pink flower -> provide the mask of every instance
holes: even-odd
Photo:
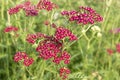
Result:
[[[15,32],[18,31],[18,28],[13,26],[7,26],[4,30],[4,32],[13,32],[11,31]]]
[[[17,5],[16,7],[12,8],[9,9],[8,12],[11,16],[12,15],[18,13],[20,10],[21,9],[23,8],[23,5]]]
[[[59,7],[54,3],[49,0],[40,0],[38,4],[37,3],[37,8],[41,10],[42,9],[46,9],[44,10],[50,11],[54,8],[55,8]]]
[[[96,11],[89,7],[80,7],[78,11],[75,10],[67,11],[66,10],[61,12],[62,15],[64,16],[64,15],[68,17],[69,19],[69,21],[74,21],[78,24],[84,24],[82,25],[90,24],[94,24],[95,22],[99,22],[103,21],[103,19]]]
[[[69,38],[71,41],[76,40],[77,40],[77,37],[69,30],[65,28],[61,27],[57,28],[55,33],[55,37],[57,40],[61,40],[66,37],[70,37]]]
[[[31,66],[29,65],[33,64],[34,61],[33,58],[30,58],[28,57],[24,59],[24,65],[27,66]]]
[[[64,67],[62,69],[61,67],[59,71],[60,77],[63,79],[61,80],[65,80],[68,76],[70,74],[70,70],[68,68]]]
[[[43,22],[45,23],[44,24],[47,26],[51,23],[47,20]]]
[[[23,9],[25,12],[27,17],[28,16],[37,16],[38,15],[38,11],[35,5],[32,5],[30,1],[28,1],[24,3],[23,5]]]
[[[65,51],[62,52],[64,53],[60,53],[60,56],[54,57],[54,58],[53,62],[57,64],[58,64],[62,61],[64,61],[65,64],[69,64],[70,62],[70,54]]]
[[[120,33],[120,28],[115,28],[109,31],[112,32],[110,33],[116,34]]]
[[[34,44],[38,38],[43,38],[47,35],[40,33],[37,33],[33,34],[28,34],[26,40],[28,42],[32,44]]]
[[[38,11],[35,5],[32,5],[30,1],[27,1],[22,4],[15,6],[17,7],[12,8],[11,7],[8,11],[10,15],[18,13],[22,8],[25,12],[27,17],[28,16],[37,16],[38,15]]]
[[[38,14],[38,10],[37,10],[35,5],[31,5],[31,2],[25,2],[23,6],[23,10],[25,11],[27,17],[28,16],[37,16]]]
[[[107,49],[108,54],[111,55],[112,55],[114,51],[111,49]]]
[[[44,59],[47,60],[53,58],[53,59],[52,61],[57,64],[58,64],[62,61],[64,61],[65,64],[69,64],[70,62],[70,54],[68,52],[64,51],[62,51],[63,46],[63,42],[62,39],[68,37],[69,37],[70,41],[77,40],[77,37],[69,30],[65,28],[61,27],[57,28],[55,24],[55,27],[54,27],[56,30],[54,35],[52,36],[48,36],[44,34],[41,33],[37,34],[29,34],[28,33],[27,38],[26,40],[30,43],[34,44],[35,43],[37,39],[42,38],[43,38],[43,40],[39,42],[38,47],[37,45],[36,51],[39,52],[39,57]]]
[[[62,43],[58,41],[53,37],[47,37],[49,38],[45,38],[45,40],[40,42],[37,48],[36,47],[36,51],[40,53],[39,56],[44,59],[46,60],[54,57],[57,56],[57,55],[60,51],[60,49],[62,45]]]
[[[54,23],[52,23],[51,26],[53,28],[57,28],[57,25]]]
[[[120,43],[116,44],[116,50],[119,54],[120,52]]]
[[[17,62],[21,60],[26,58],[27,57],[28,57],[26,53],[24,52],[17,52],[14,56],[14,61]]]
[[[30,66],[34,61],[33,58],[29,58],[27,54],[25,53],[27,52],[17,52],[14,56],[14,61],[16,62],[20,62],[18,61],[24,60],[23,64],[26,66]]]

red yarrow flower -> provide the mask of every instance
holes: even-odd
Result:
[[[11,16],[12,15],[18,13],[20,10],[21,9],[23,8],[23,5],[17,5],[17,6],[9,9],[8,12]]]
[[[33,58],[30,58],[28,57],[24,59],[24,65],[27,66],[31,66],[29,65],[33,64],[34,61]]]
[[[52,36],[50,37],[46,37],[44,41],[41,41],[36,49],[36,51],[40,53],[39,56],[44,59],[46,60],[56,56],[60,51],[61,47],[62,47],[62,43],[57,40],[53,37]]]
[[[40,42],[36,49],[36,51],[40,53],[39,56],[39,57],[44,59],[47,60],[51,58],[55,58],[53,60],[54,63],[58,64],[62,61],[64,61],[65,64],[69,64],[70,60],[70,54],[68,52],[64,51],[62,53],[62,47],[63,43],[59,41],[55,38],[51,36],[52,37],[46,37],[46,39]]]
[[[65,64],[69,64],[70,62],[70,54],[65,51],[62,52],[64,53],[60,53],[61,56],[54,57],[54,58],[53,62],[57,64],[58,64],[62,61],[64,61]]]
[[[47,20],[43,22],[45,23],[44,24],[47,26],[51,23]]]
[[[77,37],[69,30],[65,28],[61,27],[60,27],[58,28],[57,28],[55,33],[55,37],[57,40],[61,40],[66,37],[69,37],[69,40],[72,41],[77,40]]]
[[[14,61],[17,62],[21,60],[26,58],[27,57],[28,57],[26,53],[24,52],[17,52],[14,56]]]
[[[33,58],[29,58],[27,54],[25,53],[27,52],[17,52],[14,56],[14,61],[17,62],[24,60],[23,64],[26,66],[30,66],[34,61]]]
[[[44,10],[50,11],[54,8],[55,8],[59,7],[54,3],[49,0],[40,0],[37,5],[37,8],[41,10],[42,9],[46,9]]]
[[[7,26],[4,30],[4,32],[8,33],[6,32],[13,32],[11,31],[15,32],[18,31],[18,28],[13,26]]]
[[[103,21],[103,19],[96,11],[89,7],[80,7],[78,11],[76,10],[66,11],[66,10],[61,12],[62,15],[64,16],[64,15],[68,17],[69,19],[69,21],[74,21],[78,24],[84,24],[82,25],[90,24],[94,24],[95,22],[99,22]]]
[[[23,9],[25,12],[27,17],[28,16],[37,16],[38,15],[38,11],[35,5],[32,5],[30,1],[28,1],[24,3],[23,5]]]
[[[53,58],[53,59],[52,61],[57,64],[58,64],[62,61],[64,61],[65,64],[69,64],[70,62],[70,54],[68,52],[64,51],[62,51],[63,47],[63,40],[61,39],[68,37],[70,41],[77,40],[77,37],[69,30],[65,28],[61,27],[54,27],[56,30],[54,35],[52,36],[48,36],[44,34],[40,33],[39,32],[39,37],[38,34],[28,34],[26,39],[27,41],[28,42],[34,44],[38,38],[43,38],[42,41],[40,41],[36,49],[37,52],[39,52],[39,57],[44,59],[47,60]]]
[[[107,49],[108,54],[111,55],[115,52],[111,49]]]
[[[8,11],[10,15],[11,15],[18,13],[22,8],[25,12],[27,17],[28,16],[37,16],[38,14],[38,10],[35,5],[32,5],[30,1],[27,1],[22,4],[15,6],[17,7],[12,8],[11,7]]]
[[[109,31],[112,32],[110,33],[116,34],[120,33],[120,28],[115,28]]]
[[[62,68],[60,68],[59,72],[60,76],[62,79],[63,80],[67,79],[68,75],[70,74],[70,70],[68,68],[64,67]]]
[[[119,54],[120,52],[120,43],[117,43],[116,46],[116,50]]]
[[[28,43],[34,44],[35,43],[37,39],[42,38],[44,38],[46,35],[39,32],[38,33],[32,34],[28,34],[26,40]]]

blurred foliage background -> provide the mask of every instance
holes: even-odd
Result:
[[[104,22],[95,24],[96,25],[101,29],[101,32],[100,32],[102,36],[98,37],[96,32],[95,35],[91,35],[94,33],[91,29],[87,32],[86,31],[87,38],[84,36],[82,37],[77,41],[69,47],[68,46],[67,50],[71,55],[71,63],[67,66],[71,69],[71,73],[68,80],[120,80],[120,54],[116,52],[111,56],[106,51],[107,48],[111,48],[115,50],[115,45],[120,42],[120,33],[116,34],[114,34],[110,33],[110,30],[116,28],[120,27],[120,0],[51,0],[58,5],[59,5],[59,8],[54,10],[55,11],[48,12],[44,10],[40,12],[38,16],[34,17],[26,17],[24,13],[22,11],[19,13],[12,16],[6,13],[8,9],[15,6],[16,5],[24,2],[26,0],[0,0],[0,51],[0,80],[61,80],[59,76],[59,72],[58,71],[55,67],[53,63],[45,61],[36,57],[38,54],[35,50],[35,45],[32,46],[25,41],[26,35],[26,34],[30,33],[39,32],[47,33],[47,27],[42,23],[46,20],[51,20],[52,18],[52,22],[57,24],[59,26],[63,25],[61,26],[76,28],[77,24],[71,24],[61,17],[60,12],[60,11],[65,10],[71,10],[78,9],[79,6],[87,6],[91,7],[97,11],[97,12],[103,16],[103,21]],[[18,64],[13,61],[13,58],[14,54],[18,51],[23,51],[27,52],[30,56],[34,57],[35,61],[34,64],[29,67],[25,67],[20,63]],[[3,32],[4,28],[9,25],[13,25],[16,26],[20,28],[20,30],[18,33],[20,37],[16,38],[15,36],[11,36],[10,34],[6,34]],[[37,0],[30,0],[35,4],[39,1]],[[73,33],[81,33],[81,30],[78,30]],[[55,17],[54,19],[55,14],[58,14],[56,19]]]

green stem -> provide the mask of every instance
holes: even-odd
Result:
[[[8,12],[7,11],[8,21],[8,25],[11,25],[10,20],[10,16]]]
[[[3,21],[4,18],[4,0],[2,0],[2,4],[1,13],[1,17]]]
[[[63,50],[64,50],[69,47],[77,41],[72,41],[74,42],[70,42],[72,43],[67,45],[69,46],[64,47]],[[85,35],[84,34],[84,33],[82,34],[78,37],[78,40]],[[85,30],[85,33],[90,29],[91,26],[87,26],[89,27]]]
[[[42,64],[42,65],[41,69],[42,67],[41,73],[40,80],[44,80],[43,79],[45,68],[45,59]]]
[[[22,76],[22,80],[27,80],[26,74],[26,70],[25,66],[22,66],[22,72],[23,70]]]
[[[34,75],[29,71],[27,67],[26,66],[26,71],[32,76]]]

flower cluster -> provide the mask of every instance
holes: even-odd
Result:
[[[73,40],[77,40],[77,38],[71,31],[67,29],[62,27],[58,27],[57,29],[56,27],[56,31],[54,36],[46,36],[45,34],[39,33],[39,36],[38,33],[34,34],[28,34],[27,39],[26,38],[27,42],[34,44],[32,43],[35,43],[36,39],[40,38],[40,37],[44,38],[44,40],[40,42],[39,43],[39,44],[36,49],[36,51],[40,53],[39,56],[39,57],[44,59],[46,60],[51,58],[55,58],[53,60],[54,63],[58,64],[61,62],[59,61],[64,61],[65,64],[68,64],[70,61],[70,54],[69,54],[65,51],[61,52],[62,50],[63,44],[62,39],[68,36],[69,36],[71,41]]]
[[[39,56],[41,58],[45,59],[46,60],[57,56],[57,53],[60,52],[60,49],[62,45],[62,43],[58,41],[53,37],[49,37],[47,38],[43,41],[41,41],[36,49],[36,51],[40,53]]]
[[[26,39],[27,41],[28,42],[32,44],[33,44],[37,41],[36,40],[42,37],[45,37],[47,35],[40,33],[36,33],[34,34],[28,34]]]
[[[108,48],[107,51],[109,55],[112,55],[114,51],[112,49]]]
[[[78,23],[76,24],[84,24],[82,25],[91,24],[95,24],[93,23],[103,21],[103,19],[96,11],[89,7],[82,7],[84,6],[80,7],[79,8],[78,12],[77,10],[66,11],[62,11],[61,14],[67,16],[69,19],[69,21],[74,21]]]
[[[44,10],[50,11],[54,8],[55,8],[59,7],[54,3],[49,0],[40,0],[38,4],[37,3],[37,8],[41,10],[42,9],[46,9]]]
[[[64,51],[62,51],[63,45],[62,39],[68,36],[69,36],[71,41],[76,40],[77,40],[77,38],[71,31],[67,29],[62,27],[55,28],[56,30],[55,35],[53,36],[48,36],[44,37],[44,40],[40,42],[37,48],[36,47],[36,51],[40,53],[39,56],[40,57],[46,60],[51,58],[55,58],[53,60],[54,63],[58,64],[62,61],[64,61],[65,64],[68,64],[70,61],[70,54],[68,52]]]
[[[68,64],[70,61],[70,54],[65,51],[61,52],[63,51],[61,50],[63,46],[62,42],[61,42],[57,40],[53,37],[50,37],[48,38],[43,41],[41,41],[36,49],[37,52],[39,52],[39,57],[44,59],[47,60],[51,58],[55,58],[53,60],[54,63],[58,64],[62,61],[64,61],[65,64]]]
[[[57,7],[57,5],[52,2],[48,0],[40,0],[38,4],[36,5],[32,5],[30,1],[27,1],[22,4],[21,4],[9,9],[8,12],[10,15],[16,14],[17,13],[22,9],[24,11],[25,11],[26,16],[37,16],[39,12],[39,10],[44,9],[49,11],[52,10],[52,9]]]
[[[4,32],[8,33],[6,32],[13,32],[11,31],[15,32],[18,31],[18,28],[13,26],[7,26],[4,30]]]
[[[63,45],[63,40],[61,40],[67,37],[69,37],[70,41],[78,40],[77,39],[77,38],[71,31],[67,29],[62,27],[57,27],[59,28],[55,27],[52,27],[56,29],[55,34],[53,36],[49,36],[41,33],[29,34],[27,36],[26,41],[33,44],[35,43],[37,39],[42,38],[43,38],[39,43],[37,47],[36,46],[36,50],[39,54],[39,58],[43,58],[45,60],[52,59],[52,63],[53,62],[56,64],[60,64],[61,61],[64,61],[64,64],[69,64],[70,62],[70,57],[71,57],[69,53],[67,51],[63,50],[62,50],[64,46]],[[61,76],[63,80],[67,78],[67,77],[70,72],[70,70],[66,68],[61,68],[60,71],[60,76]]]
[[[70,62],[70,57],[71,57],[69,53],[68,52],[64,50],[64,42],[63,42],[65,38],[68,38],[70,42],[71,41],[77,40],[77,36],[76,36],[69,30],[63,27],[58,27],[53,23],[52,25],[49,21],[45,21],[44,24],[46,25],[50,25],[55,29],[56,29],[55,34],[53,35],[48,36],[48,35],[40,33],[39,32],[34,34],[28,34],[26,38],[26,41],[29,43],[34,44],[38,39],[42,38],[36,48],[36,50],[39,54],[39,58],[43,58],[45,60],[52,59],[52,63],[53,61],[56,64],[60,64],[63,60],[64,64],[69,64]],[[78,12],[77,10],[65,11],[61,12],[61,14],[67,16],[69,19],[69,21],[74,21],[78,23],[79,24],[84,24],[82,25],[90,24],[94,24],[95,22],[99,22],[103,20],[103,19],[96,11],[89,7],[80,7]],[[37,16],[40,10],[45,10],[49,11],[53,10],[53,9],[58,7],[57,5],[49,0],[39,0],[39,2],[35,5],[34,5],[29,1],[31,0],[28,0],[22,4],[17,5],[14,7],[9,9],[8,12],[11,15],[15,14],[21,11],[22,9],[25,12],[26,16]],[[17,52],[14,56],[14,61],[16,62],[23,61],[23,64],[26,66],[30,66],[34,62],[33,58],[28,57],[28,55],[24,52]],[[64,80],[68,77],[68,74],[70,74],[70,70],[68,68],[64,67],[60,68],[60,77]],[[13,26],[7,26],[9,27],[5,28],[4,32],[9,32],[14,31],[14,32],[18,30],[18,28]],[[120,52],[120,45],[119,43],[116,47],[117,51]],[[112,51],[108,50],[107,51],[112,54]]]
[[[55,34],[55,38],[58,40],[60,40],[66,37],[70,37],[69,38],[71,41],[76,40],[77,40],[77,37],[73,34],[72,33],[72,32],[67,29],[63,28],[64,27],[60,27],[58,28],[57,29]]]
[[[38,14],[38,10],[37,10],[35,5],[32,5],[30,1],[28,1],[24,3],[23,5],[23,9],[25,12],[27,17],[28,16],[37,16]]]
[[[119,54],[120,52],[120,43],[116,44],[116,50]]]
[[[115,28],[109,31],[112,32],[110,33],[116,34],[120,33],[120,28]]]
[[[17,5],[17,6],[9,9],[8,11],[10,15],[18,13],[20,10],[21,9],[23,8],[23,5]]]
[[[10,15],[12,15],[18,13],[21,9],[25,11],[26,16],[34,16],[38,15],[38,10],[37,10],[35,5],[32,5],[30,1],[28,1],[24,3],[16,6],[17,7],[12,8],[11,7],[8,11]]]
[[[16,62],[20,62],[18,61],[24,60],[24,62],[23,62],[25,66],[29,66],[34,62],[33,58],[29,58],[27,54],[24,52],[17,52],[14,56],[14,61]]]
[[[116,52],[120,53],[120,43],[117,43],[116,46]],[[114,53],[114,50],[113,50],[109,48],[110,49],[107,49],[108,54],[111,55]]]
[[[60,75],[62,78],[64,80],[68,77],[68,74],[70,74],[70,70],[68,68],[64,67],[62,68],[60,68],[59,73],[60,71]]]
[[[61,56],[54,57],[53,63],[54,61],[57,65],[58,64],[63,60],[65,64],[69,64],[70,62],[70,54],[68,52],[64,51],[65,52],[61,53]]]

